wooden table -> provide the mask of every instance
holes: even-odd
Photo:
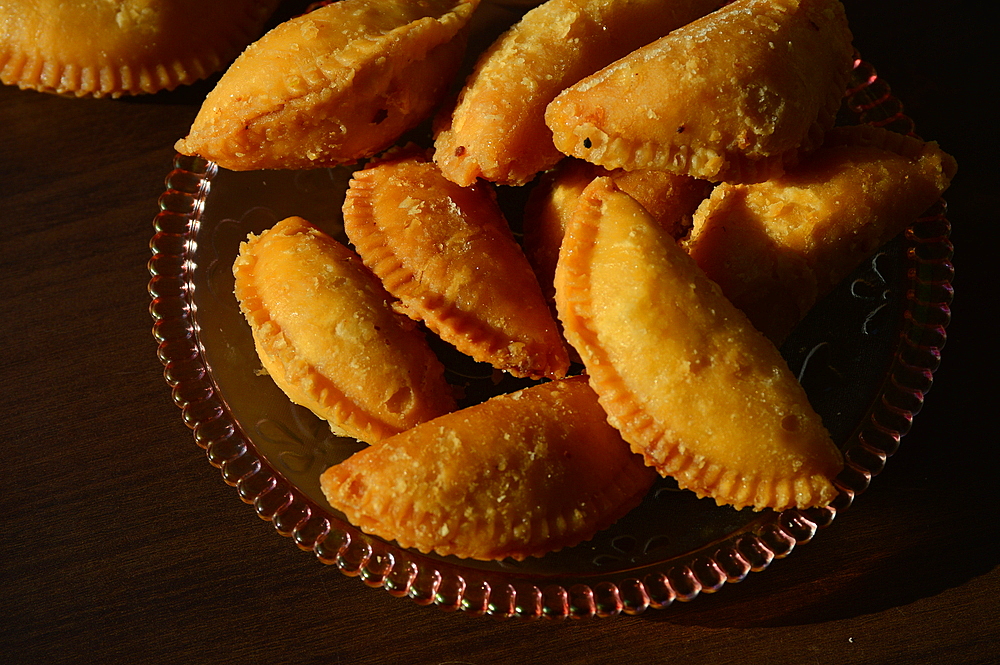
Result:
[[[812,542],[745,581],[658,612],[583,621],[501,621],[417,606],[321,564],[257,517],[206,461],[171,401],[150,331],[147,261],[153,221],[175,140],[185,133],[209,84],[128,101],[68,99],[5,87],[0,90],[0,369],[3,445],[0,472],[0,661],[11,663],[444,663],[471,665],[491,663],[1000,663],[1000,575],[995,500],[997,449],[992,419],[997,394],[994,331],[983,320],[997,299],[986,295],[988,255],[995,255],[998,200],[996,107],[972,81],[995,82],[995,72],[985,69],[987,29],[983,18],[960,3],[853,0],[847,4],[859,49],[892,85],[924,137],[936,139],[960,161],[960,173],[948,194],[956,264],[954,318],[934,388],[899,451],[856,503]]]

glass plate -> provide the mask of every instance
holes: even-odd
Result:
[[[505,617],[583,617],[634,614],[688,600],[763,569],[815,535],[864,490],[894,452],[920,406],[937,367],[950,313],[952,268],[950,230],[942,200],[863,265],[810,313],[781,349],[848,461],[836,483],[840,496],[826,509],[753,512],[722,507],[680,490],[668,479],[657,484],[638,508],[592,541],[535,559],[489,563],[426,555],[360,532],[327,504],[317,483],[320,473],[364,445],[332,435],[325,423],[289,401],[266,376],[261,376],[249,329],[235,301],[231,268],[241,241],[289,215],[300,215],[344,240],[339,212],[351,170],[229,172],[207,161],[177,155],[161,196],[149,261],[152,328],[174,400],[209,460],[263,519],[322,561],[387,592],[450,610]],[[877,124],[910,134],[914,127],[871,66],[858,58],[839,122]],[[451,381],[467,386],[476,400],[523,385],[510,377],[496,384],[491,369],[454,357],[445,359]]]

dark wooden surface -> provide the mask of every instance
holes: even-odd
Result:
[[[0,663],[427,663],[431,664],[680,662],[694,665],[734,663],[1000,663],[1000,549],[998,545],[995,325],[986,321],[997,301],[994,292],[998,193],[996,106],[986,97],[996,80],[996,54],[983,17],[962,2],[855,0],[847,4],[858,47],[892,85],[925,138],[936,139],[959,159],[960,173],[948,195],[956,264],[954,316],[941,370],[912,431],[868,492],[818,537],[769,569],[693,602],[633,617],[568,622],[500,620],[452,614],[391,596],[319,563],[255,515],[207,462],[173,405],[156,356],[146,291],[151,223],[177,138],[184,134],[208,85],[135,100],[79,100],[0,87],[0,516]]]

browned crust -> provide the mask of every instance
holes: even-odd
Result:
[[[375,155],[430,115],[440,101],[459,66],[465,48],[467,23],[479,0],[430,0],[419,3],[402,0],[343,0],[285,22],[251,45],[231,66],[205,100],[187,136],[175,144],[179,153],[204,156],[231,170],[324,168],[352,162]]]
[[[557,302],[567,337],[580,354],[611,425],[660,473],[675,478],[680,487],[714,499],[717,503],[759,509],[827,505],[837,493],[832,481],[843,461],[775,347],[758,333],[662,230],[658,230],[634,201],[629,204],[607,179],[597,179],[584,194],[563,247],[556,278]],[[628,264],[651,260],[666,261],[677,280],[648,286],[660,303],[634,303],[634,318],[609,323],[608,300],[595,301],[593,256],[601,240],[599,230],[608,215],[627,210],[624,227],[640,234],[637,247],[645,246],[651,255],[638,255],[606,268],[623,274],[623,279],[645,287],[642,275],[629,272]],[[616,293],[616,297],[632,303],[633,293]],[[608,201],[620,207],[609,213],[604,208]],[[632,254],[625,245],[608,249]],[[620,344],[622,333],[628,333],[631,343]],[[745,420],[734,425],[734,412]],[[641,311],[658,307],[654,316]],[[660,238],[647,245],[647,236]],[[778,439],[769,439],[772,429]]]
[[[832,126],[851,70],[853,50],[844,9],[838,0],[737,0],[722,9],[677,30],[563,91],[546,109],[546,122],[553,131],[555,144],[562,152],[611,168],[660,168],[713,181],[750,182],[765,180],[795,163],[799,153],[819,146],[824,131]]]
[[[179,0],[140,7],[128,3],[43,1],[31,3],[0,3],[0,81],[26,89],[76,96],[115,97],[155,92],[194,82],[222,69],[258,36],[278,4],[278,0],[221,0],[210,2],[198,0]],[[74,26],[87,26],[82,30],[75,30]]]
[[[560,91],[641,46],[720,6],[722,0],[549,0],[532,9],[482,54],[453,107],[443,109],[435,123],[435,160],[449,179],[466,187],[479,178],[507,185],[524,185],[539,173],[555,165],[563,157],[553,144],[551,132],[544,123],[545,107]]]
[[[444,369],[417,330],[403,325],[404,319],[390,310],[387,294],[354,253],[301,218],[284,219],[260,236],[250,235],[234,265],[236,296],[252,331],[258,355],[266,371],[288,397],[329,422],[333,432],[372,443],[455,409],[454,399],[443,377]],[[324,264],[324,273],[305,281],[292,274],[273,274],[274,267],[300,261]],[[327,314],[336,307],[354,313],[332,322]],[[262,269],[262,257],[270,267]]]
[[[388,291],[400,301],[396,308],[410,317],[424,322],[432,331],[464,353],[517,376],[537,378],[566,376],[569,357],[530,265],[514,239],[487,183],[465,189],[445,179],[436,166],[419,155],[403,153],[396,159],[382,160],[354,174],[343,206],[345,230],[369,268],[379,276]]]
[[[524,559],[585,541],[636,507],[657,477],[605,421],[605,416],[585,378],[579,377],[541,384],[479,404],[431,421],[365,450],[326,470],[320,484],[331,505],[364,531],[422,551],[483,560]]]
[[[684,246],[708,276],[720,285],[725,295],[750,317],[752,323],[779,345],[816,302],[835,288],[847,275],[885,243],[900,233],[940,197],[956,172],[955,160],[934,144],[869,125],[831,129],[821,147],[783,175],[760,184],[720,184],[695,214],[695,226]]]

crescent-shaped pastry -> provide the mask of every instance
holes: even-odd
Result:
[[[684,246],[706,274],[720,286],[724,294],[749,317],[752,323],[778,345],[810,309],[877,248],[901,232],[941,197],[956,172],[956,161],[934,144],[871,126],[834,128],[827,136],[824,146],[804,159],[792,170],[767,182],[744,185],[721,183],[695,214],[693,231]]]
[[[722,0],[550,0],[529,11],[482,55],[466,83],[453,110],[449,108],[436,119],[435,160],[449,179],[466,187],[479,178],[507,185],[524,185],[538,173],[555,165],[563,155],[554,146],[544,119],[545,107],[561,90],[645,44],[717,8]]]
[[[438,418],[361,451],[321,475],[321,488],[333,507],[343,512],[352,524],[369,533],[421,551],[482,560],[525,559],[586,541],[637,506],[657,477],[608,424],[593,392],[582,376],[539,384]]]
[[[456,409],[453,396],[443,377],[443,367],[411,322],[391,310],[385,290],[351,250],[299,217],[291,216],[242,244],[234,267],[236,297],[252,331],[257,353],[265,370],[289,398],[329,422],[332,432],[372,443]]]
[[[382,280],[388,292],[400,300],[396,309],[419,321],[465,354],[519,377],[564,377],[569,364],[567,351],[532,269],[511,232],[487,182],[464,189],[444,177],[435,164],[413,150],[403,150],[354,174],[343,205],[344,229],[367,266]]]
[[[0,0],[0,82],[26,89],[77,96],[115,97],[168,90],[201,79],[223,68],[263,31],[264,25],[278,4],[276,0],[75,0]]]
[[[579,197],[587,186],[598,176],[610,177],[617,187],[634,198],[674,237],[679,239],[687,235],[691,227],[693,213],[713,188],[709,182],[664,171],[645,169],[626,171],[619,169],[611,171],[582,160],[566,158],[552,170],[542,175],[530,192],[524,214],[523,227],[523,242],[526,256],[535,270],[546,298],[554,305],[554,276],[560,247],[568,221],[575,212]]]
[[[320,168],[351,162],[374,155],[431,114],[460,66],[466,43],[465,28],[479,0],[341,0],[281,24],[252,45],[236,60],[205,100],[187,136],[175,145],[179,153],[202,156],[232,170]]]
[[[610,421],[635,450],[663,475],[675,478],[680,487],[739,508],[805,508],[828,504],[838,493],[832,481],[842,468],[842,457],[804,393],[773,344],[751,326],[746,317],[729,302],[681,248],[632,198],[616,189],[608,179],[599,178],[586,189],[566,235],[556,275],[557,302],[568,340],[579,352]]]
[[[714,181],[759,181],[778,173],[797,158],[798,153],[819,146],[824,131],[832,127],[853,64],[852,38],[840,0],[738,0],[640,49],[562,92],[548,107],[545,120],[553,132],[555,144],[562,152],[611,168],[659,168]]]

